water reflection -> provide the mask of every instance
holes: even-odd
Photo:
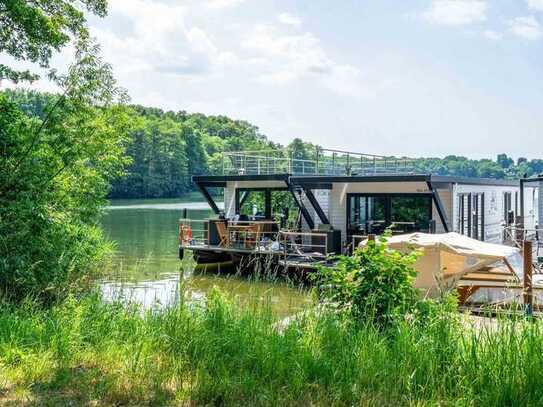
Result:
[[[128,303],[135,303],[140,305],[147,309],[156,307],[160,308],[176,304],[179,298],[179,289],[180,285],[179,276],[178,274],[168,278],[135,282],[109,281],[104,281],[100,283],[100,287],[103,298],[107,301],[120,301]]]
[[[109,278],[100,282],[101,293],[106,301],[121,301],[127,303],[135,303],[141,305],[144,309],[168,307],[177,304],[182,296],[188,305],[202,305],[207,296],[213,289],[217,289],[238,303],[243,306],[253,306],[270,307],[279,316],[287,316],[304,308],[310,303],[310,299],[305,289],[288,286],[282,282],[250,281],[245,278],[235,275],[205,274],[181,273],[163,274],[159,278],[135,281]]]
[[[305,291],[280,282],[252,281],[233,275],[194,272],[194,263],[189,260],[182,263],[177,259],[177,222],[180,216],[180,208],[186,207],[187,203],[178,204],[162,201],[155,204],[148,201],[124,201],[119,203],[113,202],[114,210],[109,210],[103,220],[103,226],[109,238],[116,242],[117,249],[112,270],[100,283],[100,288],[105,299],[135,302],[146,308],[169,306],[178,303],[181,294],[188,303],[201,303],[214,286],[244,305],[250,306],[258,304],[269,306],[280,316],[286,316],[304,308],[310,301],[308,295]],[[193,209],[189,211],[190,217],[203,219],[212,215],[208,209]],[[187,202],[195,207],[206,207],[203,202]],[[173,208],[166,205],[180,205]]]

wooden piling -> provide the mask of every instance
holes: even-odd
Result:
[[[523,268],[524,275],[523,284],[523,297],[526,316],[532,316],[533,312],[533,295],[532,278],[533,270],[532,247],[532,242],[525,239],[523,246],[523,257],[524,261]]]

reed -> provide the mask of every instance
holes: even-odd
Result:
[[[307,312],[278,327],[277,320],[267,306],[242,307],[219,293],[213,293],[202,306],[183,304],[168,309],[143,312],[138,308],[116,304],[104,304],[98,296],[69,299],[51,309],[40,309],[30,302],[18,307],[3,304],[0,308],[0,401],[45,405],[73,404],[232,405],[373,405],[377,404],[418,405],[540,405],[543,398],[543,324],[538,321],[503,319],[483,328],[471,326],[467,317],[450,312],[448,307],[430,303],[431,312],[399,320],[385,331],[371,324],[355,323],[339,314],[324,312]]]

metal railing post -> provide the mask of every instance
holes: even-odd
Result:
[[[293,154],[295,153],[291,152],[289,158],[288,167],[289,171],[288,172],[292,174],[293,172]]]
[[[533,271],[532,250],[532,241],[526,240],[525,239],[523,247],[523,255],[524,259],[523,270],[524,277],[523,282],[523,297],[526,316],[532,317],[533,311],[533,298],[532,275]]]

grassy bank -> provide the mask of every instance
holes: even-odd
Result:
[[[143,315],[138,310],[103,304],[98,298],[88,297],[80,301],[70,300],[50,310],[41,311],[30,305],[22,308],[2,307],[0,313],[0,399],[6,404],[32,403],[54,405],[71,403],[180,405],[187,404],[330,405],[391,403],[409,405],[537,405],[543,398],[543,326],[539,323],[503,322],[493,331],[469,329],[450,314],[438,312],[423,321],[418,319],[399,323],[386,334],[371,326],[356,327],[336,315],[309,315],[297,320],[280,332],[276,328],[275,321],[268,309],[240,309],[217,294],[208,300],[207,309],[184,306]]]

